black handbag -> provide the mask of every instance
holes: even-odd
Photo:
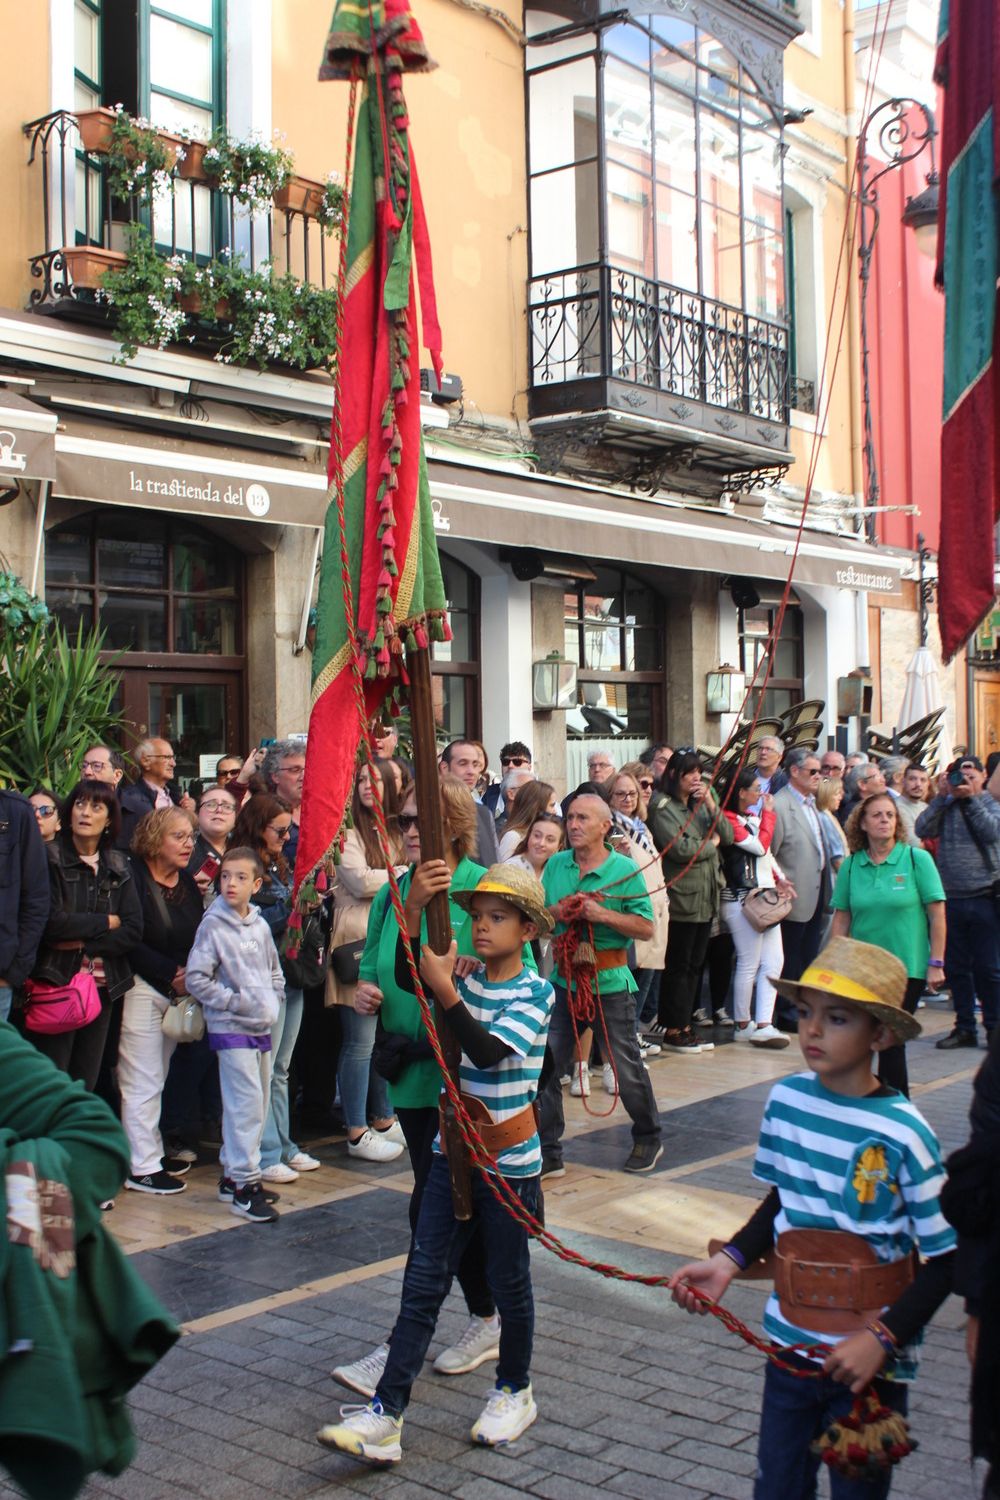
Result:
[[[343,985],[352,985],[358,983],[361,959],[364,951],[366,939],[361,938],[334,947],[330,953],[330,967],[337,981]]]
[[[282,970],[287,984],[292,989],[306,989],[320,986],[324,983],[325,971],[324,955],[326,939],[326,931],[321,908],[304,916],[297,954],[291,959],[286,952],[281,955]],[[285,945],[288,940],[286,931]]]

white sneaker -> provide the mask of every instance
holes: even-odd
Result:
[[[307,1172],[319,1169],[322,1164],[319,1160],[302,1150],[298,1150],[288,1161],[287,1165],[298,1173]]]
[[[581,1063],[573,1066],[574,1068],[570,1090],[571,1097],[590,1097],[590,1078],[589,1067],[587,1063]]]
[[[751,1045],[777,1050],[787,1047],[790,1042],[790,1036],[784,1033],[772,1025],[768,1024],[763,1026],[756,1025],[750,1039]]]
[[[484,1319],[477,1316],[472,1317],[467,1327],[456,1343],[443,1350],[434,1361],[433,1368],[435,1372],[446,1375],[460,1375],[474,1370],[487,1360],[499,1358],[499,1339],[500,1323],[499,1316],[495,1314],[491,1319]]]
[[[405,1148],[406,1144],[405,1136],[397,1119],[394,1119],[392,1125],[383,1131],[381,1130],[373,1129],[373,1133],[381,1139],[391,1141]]]
[[[389,1344],[383,1343],[369,1353],[351,1364],[336,1367],[331,1373],[332,1378],[342,1385],[363,1395],[368,1398],[372,1398],[384,1371],[389,1352]]]
[[[377,1401],[364,1406],[345,1406],[341,1408],[341,1422],[322,1427],[317,1434],[317,1440],[323,1445],[375,1465],[398,1463],[401,1458],[401,1445],[402,1417],[390,1417]]]
[[[618,1087],[615,1073],[611,1064],[606,1063],[602,1065],[602,1082],[605,1092],[611,1095],[617,1095],[620,1091]]]
[[[749,1041],[753,1035],[756,1029],[756,1023],[750,1021],[744,1026],[741,1027],[737,1022],[734,1033],[734,1040],[739,1041]]]
[[[297,1180],[299,1173],[290,1165],[280,1161],[263,1169],[261,1175],[262,1179],[269,1182],[290,1183]]]
[[[565,1088],[569,1086],[571,1082],[569,1074],[560,1076],[560,1087]]]
[[[355,1142],[347,1141],[348,1156],[376,1163],[386,1163],[396,1160],[402,1153],[403,1148],[398,1144],[367,1128],[363,1135]]]
[[[641,1033],[637,1033],[637,1041],[641,1057],[645,1060],[651,1058],[661,1055],[662,1051],[662,1047],[656,1043],[648,1040]]]
[[[485,1408],[471,1430],[471,1436],[474,1442],[491,1446],[500,1446],[514,1441],[535,1421],[538,1413],[530,1385],[523,1390],[516,1393],[505,1387],[490,1391]]]

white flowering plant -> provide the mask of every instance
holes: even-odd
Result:
[[[109,188],[113,197],[122,201],[134,196],[151,201],[156,194],[170,189],[173,167],[181,154],[178,149],[162,138],[149,120],[129,115],[120,104],[116,104],[106,157]]]
[[[316,216],[326,234],[338,234],[342,231],[347,207],[347,193],[343,182],[338,173],[331,171],[326,180],[321,206]]]
[[[231,329],[215,358],[224,364],[255,365],[262,370],[275,363],[301,369],[330,366],[336,347],[336,291],[317,287],[290,272],[280,272],[269,262],[252,271],[233,261],[221,267],[216,283],[217,293],[229,302]]]
[[[279,143],[281,136],[275,131],[274,144],[269,144],[256,136],[235,140],[221,127],[213,133],[203,156],[203,171],[212,179],[219,190],[229,195],[249,213],[270,211],[273,194],[285,185],[293,169],[293,156]]]
[[[111,308],[114,327],[122,347],[117,363],[125,363],[134,358],[140,346],[162,349],[182,337],[187,317],[180,305],[180,297],[187,288],[192,264],[180,256],[163,256],[155,250],[148,230],[142,224],[129,224],[125,228],[127,260],[125,266],[105,272],[98,297]]]

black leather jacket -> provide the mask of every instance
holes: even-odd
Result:
[[[113,1001],[133,986],[133,970],[128,953],[142,938],[143,924],[140,902],[128,860],[121,852],[102,845],[97,875],[80,857],[70,837],[61,833],[47,845],[51,898],[50,916],[41,941],[31,977],[51,984],[65,984],[80,967],[81,956],[103,958],[107,993]],[[122,924],[113,930],[108,927],[108,915],[119,915]],[[82,951],[53,946],[76,941],[83,942]]]

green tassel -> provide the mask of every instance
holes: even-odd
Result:
[[[384,646],[385,642],[385,637],[383,629],[379,627],[376,631],[374,639],[374,648],[376,652],[381,650]]]
[[[392,600],[390,594],[386,593],[376,601],[376,609],[378,614],[389,614],[392,610]]]
[[[439,616],[435,615],[431,615],[428,622],[430,636],[433,641],[443,642],[446,638],[443,623]]]
[[[377,665],[373,656],[369,656],[366,662],[364,674],[365,681],[371,681],[376,679],[377,673]]]

